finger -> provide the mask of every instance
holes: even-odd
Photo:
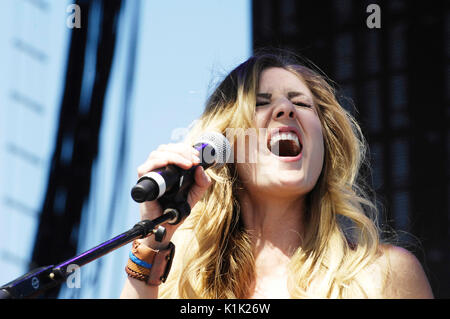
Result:
[[[199,152],[195,149],[186,145],[187,144],[168,144],[164,145],[160,145],[155,151],[151,152],[147,160],[151,159],[161,157],[163,153],[174,153],[184,157],[186,159],[195,163],[199,163],[200,161],[199,156],[200,156]]]
[[[143,164],[138,167],[138,176],[140,177],[145,174],[158,168],[161,168],[168,165],[172,164],[177,166],[183,169],[189,169],[193,165],[197,163],[192,159],[188,159],[176,153],[162,152],[154,151],[151,159],[150,158]]]
[[[195,181],[197,185],[203,188],[207,188],[211,183],[211,179],[206,173],[203,168],[204,167],[198,166],[195,171],[194,176]]]
[[[193,154],[194,155],[198,157],[200,155],[199,151],[192,147],[184,143],[179,143],[175,144],[164,144],[159,146],[157,150],[162,151],[173,152],[186,157],[187,158],[191,158]]]
[[[190,192],[189,192],[187,201],[191,208],[200,200],[206,191],[208,187],[212,184],[211,178],[206,174],[201,166],[200,166],[196,169],[195,176],[195,184],[191,187]]]

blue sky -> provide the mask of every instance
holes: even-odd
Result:
[[[69,30],[65,25],[67,1],[29,1],[1,0],[0,5],[0,79],[0,254],[0,282],[5,283],[27,270],[38,219],[38,212],[41,206],[47,182],[49,160],[52,155],[62,88],[64,83],[64,76]]]
[[[138,205],[131,200],[130,191],[136,180],[136,169],[159,144],[177,141],[173,138],[178,129],[186,128],[200,115],[212,86],[234,67],[251,55],[251,0],[140,1],[138,41],[133,92],[125,92],[127,67],[130,57],[127,49],[131,34],[135,31],[132,18],[137,1],[125,0],[121,19],[116,54],[107,93],[100,137],[99,157],[94,166],[90,199],[84,208],[80,230],[80,253],[129,229],[139,220]],[[42,203],[57,124],[57,118],[64,76],[67,48],[70,32],[66,25],[66,8],[72,2],[59,0],[33,1],[1,0],[0,5],[0,71],[0,198],[0,285],[24,273],[29,258],[38,220],[38,212]],[[63,289],[62,298],[118,298],[125,276],[124,269],[129,248],[123,247],[81,268],[81,289]],[[128,125],[126,154],[122,169],[123,181],[117,194],[112,186],[117,180],[116,168],[122,119],[121,106],[127,95],[130,115]],[[31,156],[24,160],[22,150],[27,150]],[[24,52],[27,44],[35,51]],[[24,96],[35,103],[24,103]],[[97,267],[101,267],[101,276],[97,276]],[[111,213],[111,201],[114,205]]]

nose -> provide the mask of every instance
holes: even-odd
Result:
[[[295,109],[293,105],[288,99],[284,98],[282,100],[277,103],[273,110],[273,111],[272,115],[273,119],[281,119],[286,117],[287,118],[294,118],[295,114]]]

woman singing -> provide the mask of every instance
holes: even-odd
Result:
[[[184,143],[163,145],[156,149],[138,169],[139,176],[169,164],[188,169],[199,162],[199,152],[190,146],[201,133],[215,130],[225,135],[233,128],[238,133],[229,138],[234,151],[234,159],[222,167],[203,170],[199,165],[195,172],[195,182],[188,196],[191,214],[179,225],[165,224],[167,235],[161,243],[152,236],[135,241],[126,269],[128,276],[121,298],[433,298],[432,291],[419,261],[407,250],[382,241],[376,218],[376,208],[358,185],[358,172],[365,159],[366,146],[358,124],[337,101],[334,90],[320,74],[302,65],[286,54],[262,53],[251,57],[228,74],[208,99],[205,111]],[[141,219],[154,219],[162,213],[157,201],[140,203]],[[258,143],[250,143],[251,135],[247,132],[256,132]],[[240,150],[243,161],[236,158]]]

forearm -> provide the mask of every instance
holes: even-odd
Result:
[[[123,288],[122,292],[120,296],[121,299],[156,299],[158,296],[158,286],[152,286],[148,285],[144,282],[133,278],[128,277]]]

